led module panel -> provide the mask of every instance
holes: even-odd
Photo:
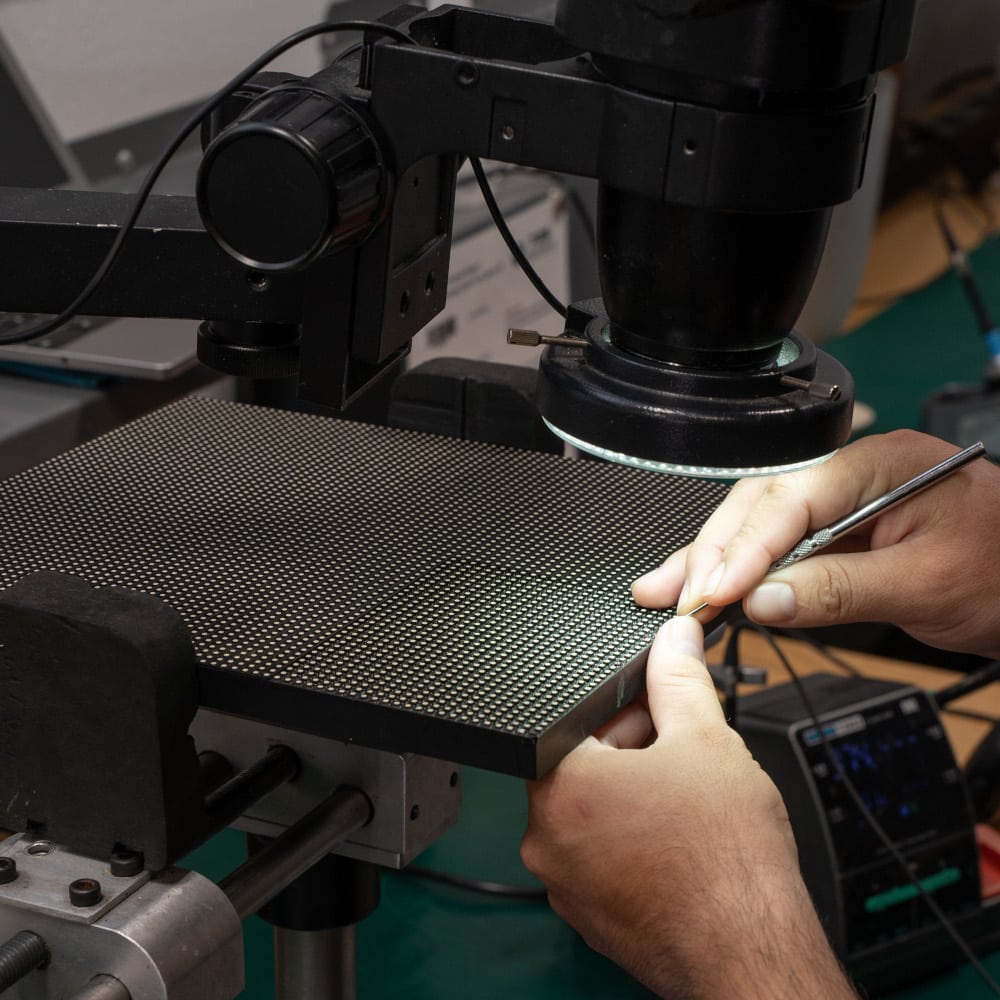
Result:
[[[179,611],[192,634],[199,663],[201,699],[205,707],[380,749],[423,754],[530,778],[540,775],[641,689],[647,644],[668,613],[639,610],[630,599],[630,582],[691,538],[726,491],[720,485],[605,464],[207,399],[187,398],[1,483],[0,587],[40,569],[79,575],[94,585],[128,586],[161,599]]]

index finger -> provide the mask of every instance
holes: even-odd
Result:
[[[897,432],[893,435],[873,436],[853,443],[822,464],[770,480],[725,547],[722,556],[723,569],[717,573],[711,604],[727,604],[741,599],[765,576],[772,563],[783,556],[810,532],[818,530],[887,491],[923,467],[926,459],[928,437],[910,432]]]
[[[711,571],[721,560],[725,546],[743,521],[765,486],[763,480],[742,480],[735,484],[725,499],[707,519],[693,543],[672,553],[660,566],[635,580],[632,585],[632,594],[637,603],[645,607],[662,608],[677,604],[679,612],[683,614],[687,597],[707,579]]]
[[[687,552],[685,567],[685,583],[678,600],[678,614],[685,614],[713,593],[718,584],[719,569],[722,565],[727,547],[753,510],[771,482],[770,478],[757,479],[743,479],[736,483],[723,502],[707,520]]]

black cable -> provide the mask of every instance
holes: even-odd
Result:
[[[854,677],[864,678],[868,676],[831,650],[828,645],[810,635],[806,631],[794,629],[782,629],[780,633],[796,640],[805,642],[845,672]],[[970,719],[994,725],[1000,723],[998,719],[985,713],[945,706],[938,700],[938,708],[945,713]]]
[[[535,901],[547,900],[547,891],[543,888],[515,885],[471,878],[420,866],[409,866],[401,870],[400,874],[407,874],[414,877],[427,879],[470,891],[513,899],[521,899]]]
[[[967,188],[951,188],[943,185],[937,189],[935,195],[940,204],[947,204],[958,209],[964,215],[969,224],[978,230],[978,235],[984,239],[992,235],[994,222],[992,208],[983,198]]]
[[[995,996],[1000,997],[1000,985],[993,978],[933,898],[932,894],[926,891],[917,875],[912,870],[904,855],[888,835],[865,804],[826,736],[818,714],[797,672],[773,635],[761,626],[751,625],[770,645],[787,671],[818,734],[827,756],[853,803],[869,827],[909,879],[940,925],[952,939],[965,959],[977,972]]]
[[[996,325],[983,298],[978,284],[969,266],[968,257],[964,249],[960,246],[951,229],[944,214],[943,199],[937,198],[934,204],[934,213],[937,224],[947,248],[952,271],[956,276],[964,291],[976,319],[979,332],[989,340],[990,335],[996,335]]]
[[[128,216],[119,229],[106,256],[83,290],[56,316],[20,333],[0,338],[0,344],[18,343],[37,338],[50,333],[74,317],[111,270],[127,237],[134,227],[157,180],[168,162],[192,132],[232,93],[248,81],[273,60],[298,44],[321,34],[338,31],[370,31],[392,38],[401,43],[416,44],[410,36],[394,26],[363,20],[350,20],[337,22],[322,22],[297,31],[273,46],[240,72],[196,111],[169,142],[147,174],[135,196]]]
[[[942,709],[944,713],[988,724],[995,726],[1000,724],[1000,720],[985,713],[977,712],[972,710],[950,707]]]
[[[961,680],[935,694],[935,699],[939,707],[945,705],[952,701],[964,696],[1000,679],[1000,661],[994,661],[968,674]]]
[[[724,714],[729,725],[734,729],[738,730],[738,712],[739,694],[738,690],[739,670],[739,638],[741,631],[750,624],[745,618],[731,625],[723,660],[723,668],[721,689],[724,699]]]
[[[523,272],[538,292],[554,311],[565,318],[567,314],[567,309],[545,284],[521,249],[509,228],[496,201],[480,159],[476,157],[469,157],[469,161],[480,187],[483,197],[493,221],[508,249]]]
[[[579,223],[584,230],[591,250],[596,251],[596,224],[589,208],[580,193],[569,180],[555,172],[532,167],[504,165],[486,170],[487,179],[517,175],[544,177],[551,179],[560,189],[576,215]],[[460,185],[477,181],[476,177],[470,178],[465,177],[459,180]]]
[[[859,670],[835,653],[824,643],[805,631],[796,629],[782,629],[782,634],[799,641],[805,642],[851,676],[860,678],[865,676]]]
[[[980,232],[980,236],[984,239],[989,238],[993,231],[992,213],[988,205],[970,191],[964,192],[948,190],[935,190],[934,195],[933,210],[937,226],[944,232],[947,228],[946,220],[942,225],[943,204],[947,204],[959,208]],[[931,275],[924,281],[892,290],[858,295],[854,299],[854,305],[860,307],[890,304],[924,290],[937,280],[940,275]],[[976,217],[969,205],[969,200],[979,209],[983,217]]]
[[[363,42],[358,42],[346,48],[337,55],[332,61],[332,65],[338,65],[354,55],[363,48],[364,44]]]

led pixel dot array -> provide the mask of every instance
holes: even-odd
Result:
[[[309,711],[312,731],[329,723],[331,738],[363,741],[370,721],[373,745],[510,770],[533,771],[476,749],[476,733],[489,734],[488,747],[535,745],[635,658],[670,612],[645,612],[630,601],[629,583],[692,537],[726,490],[714,484],[610,465],[207,399],[188,397],[0,484],[4,524],[0,539],[0,587],[38,569],[81,575],[95,586],[122,585],[156,596],[180,612],[193,637],[200,665],[226,681],[227,711],[274,717],[264,720],[294,725],[281,696],[292,688]],[[255,699],[242,704],[240,677],[254,678]],[[612,702],[595,708],[605,718],[615,710]]]

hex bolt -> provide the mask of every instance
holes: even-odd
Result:
[[[110,856],[110,873],[116,877],[131,877],[140,874],[144,868],[144,858],[142,853],[128,850],[116,850]]]
[[[94,906],[102,900],[102,891],[100,883],[96,880],[91,878],[80,878],[70,883],[68,888],[70,901],[73,906],[80,907],[87,907]]]
[[[8,884],[14,881],[18,876],[17,864],[15,859],[8,857],[0,857],[0,885]]]

